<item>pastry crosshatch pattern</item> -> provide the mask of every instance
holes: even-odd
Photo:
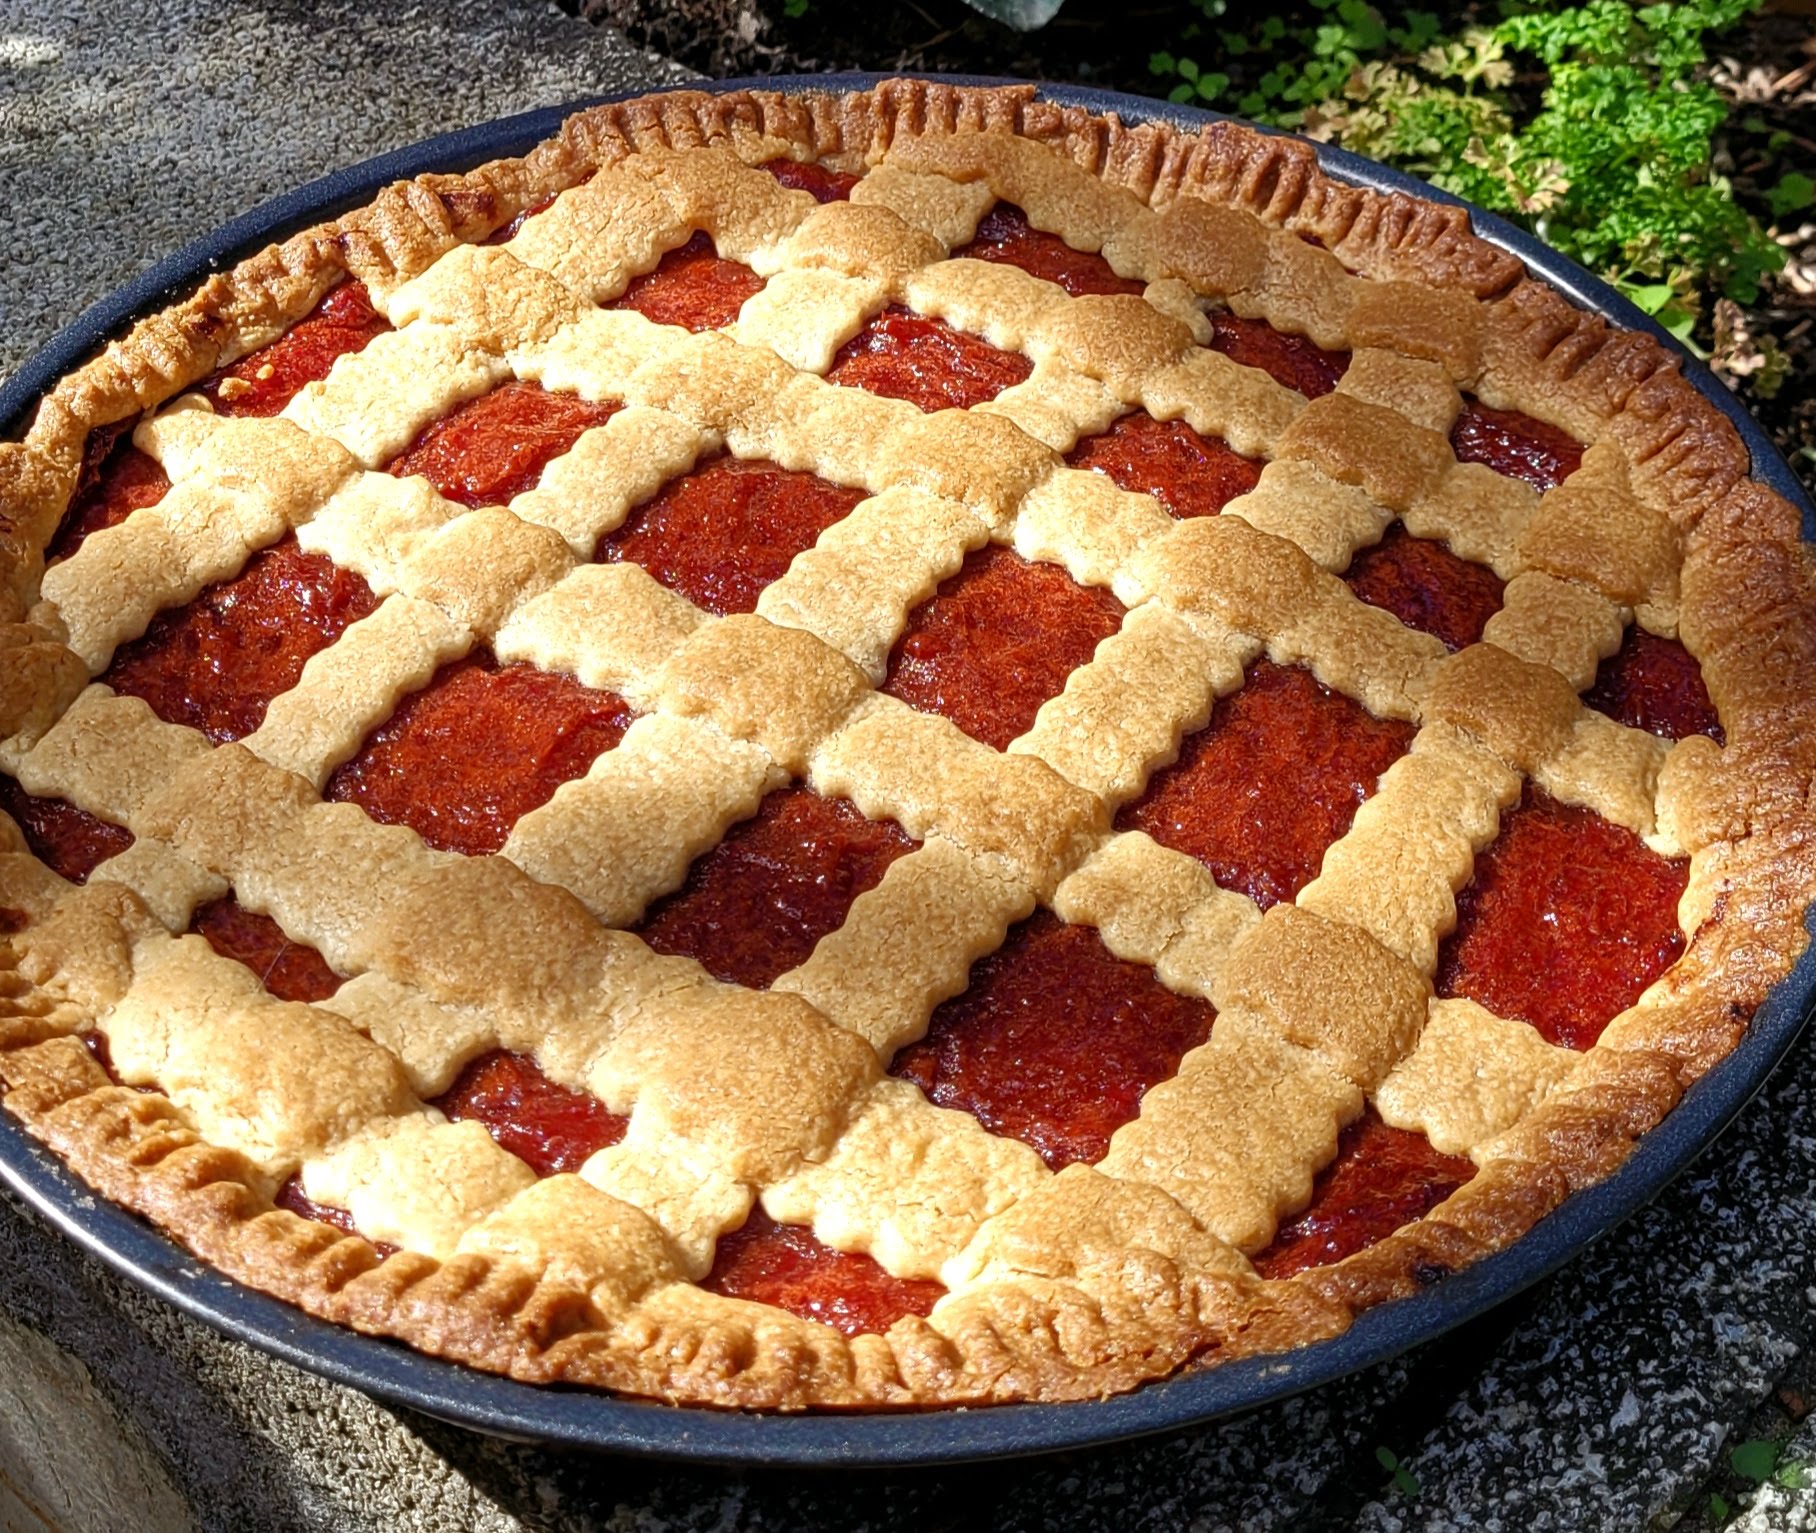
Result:
[[[359,1323],[436,1271],[585,1295],[585,1319],[516,1318],[511,1370],[732,1403],[830,1404],[1102,1393],[1210,1356],[1329,1335],[1395,1283],[1333,1268],[1270,1282],[1254,1266],[1365,1113],[1480,1167],[1533,1159],[1520,1127],[1543,1102],[1600,1089],[1599,1061],[1645,1031],[1664,982],[1570,1046],[1436,982],[1459,896],[1525,796],[1592,816],[1684,882],[1674,949],[1717,911],[1683,822],[1723,758],[1707,733],[1674,740],[1617,722],[1583,698],[1632,630],[1677,639],[1683,539],[1615,437],[1495,367],[1489,304],[1453,287],[1358,276],[1312,239],[1194,196],[1148,203],[1041,144],[1003,132],[908,133],[816,195],[771,172],[801,146],[755,135],[617,157],[487,243],[455,243],[418,273],[364,274],[382,324],[271,417],[221,413],[192,391],[145,415],[132,435],[170,489],[46,568],[41,594],[92,679],[152,625],[282,546],[361,578],[371,593],[250,726],[211,738],[98,681],[0,749],[0,765],[32,796],[64,800],[133,835],[79,887],[12,855],[43,1049],[98,1030],[116,1079],[166,1096],[198,1140],[244,1157],[266,1199],[288,1180],[394,1254],[356,1259],[332,1230],[301,1235],[313,1260],[349,1263],[336,1315]],[[1089,1161],[1063,1165],[889,1070],[1015,928],[1044,910],[1216,1017]],[[1319,697],[1397,728],[1379,775],[1306,876],[1265,892],[1233,888],[1137,809],[1222,702],[1282,669],[1310,674]],[[620,711],[609,741],[479,855],[367,813],[344,784],[386,728],[464,663],[570,679]],[[769,795],[808,790],[911,839],[804,958],[759,989],[728,982],[633,933]],[[1107,633],[1014,733],[991,745],[893,684],[900,639],[993,547],[1113,600]],[[652,504],[726,459],[772,464],[845,492],[762,584],[711,594],[672,561],[651,574],[627,536]],[[946,1292],[929,1317],[854,1338],[697,1286],[757,1203],[768,1216]],[[430,1108],[471,1060],[505,1049],[629,1123],[576,1170],[541,1177],[482,1128]],[[409,473],[458,414],[504,389],[571,401],[558,448],[496,494]],[[1388,534],[1435,543],[1503,586],[1478,634],[1438,638],[1357,595],[1351,564]],[[1089,466],[1092,444],[1142,416],[1218,440],[1254,467],[1216,515],[1185,515]],[[867,390],[850,357],[905,310],[1006,363],[959,408],[928,408],[966,383],[944,362],[921,403]],[[1467,396],[1540,417],[1591,443],[1553,488],[1458,459],[1450,438]],[[191,930],[197,912],[230,895],[346,978],[313,1004],[285,1001]],[[641,313],[634,286],[674,250],[733,265],[723,325],[695,330]],[[1307,395],[1218,348],[1218,317],[1232,315],[1349,356],[1339,378]],[[1079,292],[966,248],[1008,206],[1102,267]],[[1472,1181],[1393,1237],[1431,1280],[1491,1247],[1468,1224]],[[454,1338],[448,1350],[497,1366],[493,1342]]]

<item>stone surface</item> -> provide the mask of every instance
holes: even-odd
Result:
[[[364,1399],[220,1337],[132,1288],[0,1197],[0,1529],[30,1533],[135,1527],[286,1530],[697,1530],[1186,1529],[1633,1529],[1707,1525],[1710,1486],[1733,1492],[1726,1451],[1751,1433],[1781,1376],[1808,1347],[1816,1279],[1816,1041],[1806,1041],[1720,1144],[1658,1203],[1533,1293],[1407,1358],[1222,1426],[1030,1463],[879,1475],[718,1472],[543,1450],[488,1439]],[[678,72],[547,6],[511,0],[440,0],[435,6],[291,0],[144,0],[127,26],[103,30],[85,0],[13,0],[0,27],[0,161],[15,238],[0,280],[0,369],[12,367],[87,303],[202,230],[331,167],[449,128]],[[1816,1525],[1811,1493],[1773,1487],[1734,1504],[1749,1531]],[[1417,1481],[1416,1497],[1393,1489],[1376,1449],[1396,1452]],[[1792,1437],[1785,1459],[1816,1462],[1816,1427]]]
[[[135,1522],[149,1533],[182,1533],[196,1526],[184,1502],[134,1426],[95,1389],[89,1371],[71,1355],[17,1322],[0,1314],[0,1526],[18,1533],[49,1533],[62,1526],[106,1526],[122,1506],[136,1508]]]
[[[335,169],[439,133],[602,93],[687,79],[681,67],[632,47],[619,34],[575,22],[548,0],[438,0],[432,5],[325,0],[153,0],[117,11],[115,25],[89,0],[12,0],[0,10],[0,185],[4,185],[10,254],[0,273],[0,376],[10,371],[90,303],[191,240],[266,200]]]

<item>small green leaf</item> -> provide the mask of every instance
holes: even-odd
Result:
[[[811,0],[784,0],[784,15],[791,19],[798,19],[804,16],[809,12]]]
[[[1776,1466],[1779,1452],[1778,1445],[1768,1440],[1751,1440],[1735,1447],[1729,1454],[1729,1461],[1735,1475],[1755,1483],[1763,1483],[1771,1477]]]
[[[1150,57],[1148,66],[1151,73],[1157,75],[1170,75],[1177,72],[1176,60],[1170,52],[1160,51],[1153,53]]]
[[[1780,1465],[1773,1476],[1774,1483],[1785,1489],[1802,1490],[1810,1487],[1809,1465],[1796,1461]]]
[[[1711,1516],[1719,1522],[1725,1522],[1731,1515],[1732,1509],[1729,1503],[1718,1493],[1711,1492],[1709,1500],[1709,1511]]]
[[[1775,220],[1780,219],[1816,204],[1816,180],[1800,172],[1789,172],[1782,177],[1776,185],[1767,191],[1766,200]]]
[[[1196,83],[1197,94],[1201,98],[1208,101],[1217,99],[1229,85],[1230,79],[1226,74],[1213,72],[1201,75]]]
[[[1679,307],[1668,307],[1656,316],[1659,322],[1671,336],[1681,344],[1700,355],[1704,355],[1701,348],[1696,345],[1693,339],[1693,331],[1697,316],[1694,311]]]
[[[1187,81],[1194,82],[1198,79],[1200,71],[1195,61],[1189,58],[1179,58],[1176,63],[1176,69],[1178,74]]]
[[[1622,283],[1620,287],[1625,296],[1644,312],[1650,315],[1657,315],[1669,305],[1677,296],[1675,289],[1668,284],[1642,285]]]
[[[1189,104],[1194,100],[1195,94],[1194,87],[1189,84],[1182,84],[1174,87],[1168,94],[1167,100],[1175,104]]]
[[[1392,1486],[1396,1492],[1410,1499],[1416,1499],[1421,1491],[1416,1479],[1404,1466],[1393,1451],[1383,1445],[1375,1449],[1375,1460],[1390,1473]]]

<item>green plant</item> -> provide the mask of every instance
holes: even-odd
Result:
[[[1727,107],[1700,74],[1709,38],[1757,6],[1761,0],[1669,0],[1642,6],[1627,0],[1588,0],[1571,6],[1505,4],[1499,20],[1446,35],[1435,14],[1411,9],[1387,15],[1362,0],[1303,0],[1303,8],[1215,34],[1220,70],[1210,73],[1191,58],[1158,53],[1149,64],[1158,77],[1177,75],[1193,97],[1330,141],[1403,168],[1523,224],[1551,244],[1619,285],[1634,302],[1686,339],[1706,291],[1751,304],[1763,277],[1784,265],[1784,251],[1712,167],[1712,143]],[[1791,173],[1768,196],[1770,216],[1781,219],[1816,202],[1816,183]],[[1206,23],[1222,16],[1219,0],[1198,0]],[[1216,88],[1228,67],[1241,79]],[[1242,67],[1265,56],[1267,68]]]
[[[1378,1446],[1375,1451],[1375,1457],[1380,1466],[1390,1473],[1392,1487],[1399,1494],[1411,1499],[1416,1499],[1421,1491],[1416,1479],[1405,1467],[1394,1452],[1385,1446]]]

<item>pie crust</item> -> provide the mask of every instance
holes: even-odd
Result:
[[[580,112],[526,158],[392,186],[366,208],[265,250],[143,323],[46,394],[25,439],[0,449],[0,769],[136,837],[80,887],[53,873],[0,814],[0,1075],[6,1108],[101,1193],[147,1216],[216,1268],[318,1315],[510,1376],[722,1407],[869,1408],[1101,1396],[1195,1366],[1307,1344],[1512,1242],[1574,1191],[1602,1179],[1744,1033],[1753,1010],[1802,949],[1815,869],[1816,625],[1796,510],[1754,480],[1739,437],[1655,342],[1578,311],[1445,206],[1338,184],[1303,145],[1222,123],[1192,135],[1040,101],[1032,89],[892,81],[858,94],[669,93]],[[1216,1010],[1215,1027],[1090,1164],[1061,1170],[883,1069],[1037,905]],[[1688,862],[1683,956],[1579,1053],[1431,985],[1459,891],[1527,782]],[[1116,818],[1261,653],[1415,732],[1309,884],[1268,910]],[[438,667],[477,646],[619,695],[638,714],[619,746],[512,829],[499,855],[462,857],[322,796],[330,774]],[[722,982],[624,932],[769,791],[796,779],[916,839],[804,961],[761,991]],[[148,623],[292,531],[381,595],[236,744],[218,745],[92,680]],[[909,610],[989,542],[1115,594],[1128,616],[1003,752],[877,690]],[[695,459],[722,448],[865,493],[744,610],[712,617],[629,562],[592,562],[597,541]],[[1477,1169],[1435,1209],[1342,1261],[1267,1280],[1251,1265],[1365,1107]],[[505,506],[466,507],[379,469],[456,406],[511,378],[621,406]],[[933,1311],[857,1337],[698,1284],[759,1195],[765,1215],[948,1291]],[[574,1171],[539,1178],[480,1129],[424,1108],[476,1055],[502,1046],[631,1118],[627,1137]],[[985,404],[932,413],[823,378],[862,323],[893,303],[983,337],[1033,370]],[[1135,406],[1267,462],[1255,487],[1216,515],[1182,519],[1062,457]],[[1483,640],[1456,651],[1356,597],[1338,574],[1396,520],[1507,582]],[[395,326],[269,419],[217,417],[194,386],[285,332],[351,275]],[[1614,722],[1579,698],[1632,623],[1695,656],[1726,735],[1670,741]],[[766,280],[726,331],[695,332],[601,305],[697,234]],[[92,432],[132,419],[170,494],[45,568]],[[351,978],[325,1002],[288,1002],[187,930],[194,910],[229,891]],[[1580,471],[1545,495],[1452,453],[1461,390],[1589,443]],[[1076,297],[1011,265],[950,258],[999,199],[1145,289]],[[1313,401],[1204,345],[1217,307],[1354,355],[1337,389]],[[752,167],[785,158],[863,175],[848,201],[823,204]],[[273,1204],[299,1166],[309,1198],[352,1212],[356,1235]],[[116,1081],[79,1037],[104,1033]]]

